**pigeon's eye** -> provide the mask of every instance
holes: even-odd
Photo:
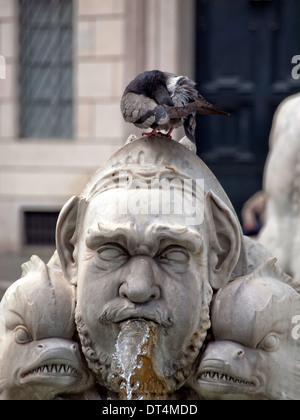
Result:
[[[32,338],[28,330],[25,326],[17,326],[14,331],[15,341],[20,344],[24,344],[30,341],[32,341]]]

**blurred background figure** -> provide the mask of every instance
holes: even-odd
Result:
[[[270,150],[265,167],[263,192],[259,194],[263,196],[265,203],[265,218],[263,227],[258,235],[257,240],[267,248],[278,260],[278,262],[283,270],[297,281],[300,281],[300,262],[299,258],[300,250],[300,93],[287,98],[281,103],[275,114],[270,137]]]
[[[239,216],[243,205],[255,192],[262,189],[262,176],[268,150],[268,137],[275,109],[283,99],[299,91],[300,82],[297,78],[297,62],[292,58],[300,53],[300,2],[295,0],[18,0],[0,0],[0,55],[5,63],[5,79],[0,79],[0,296],[10,283],[20,277],[22,263],[35,253],[46,261],[54,250],[54,231],[58,213],[69,197],[80,192],[94,171],[120,147],[131,133],[138,134],[130,124],[124,124],[120,109],[120,100],[125,87],[138,74],[148,70],[156,69],[187,76],[197,82],[197,89],[208,101],[230,113],[230,117],[217,119],[212,116],[198,116],[196,136],[198,154],[216,175],[230,198]]]
[[[248,236],[254,236],[258,234],[262,227],[264,223],[265,217],[266,199],[266,195],[264,191],[260,190],[248,199],[245,203],[242,208],[242,223],[244,234]]]

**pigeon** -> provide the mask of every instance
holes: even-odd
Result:
[[[127,85],[121,99],[121,112],[125,121],[143,129],[152,129],[150,133],[143,132],[142,134],[148,137],[156,135],[160,136],[164,135],[170,138],[174,129],[183,125],[187,138],[195,143],[196,114],[214,114],[229,115],[229,113],[216,107],[204,99],[199,93],[195,87],[197,83],[185,76],[180,76],[170,73],[157,70],[152,70],[143,72],[137,76]],[[167,131],[167,134],[162,134],[160,130]]]

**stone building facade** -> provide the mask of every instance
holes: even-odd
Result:
[[[20,26],[20,5],[23,0],[0,0],[0,55],[5,65],[5,78],[0,78],[0,255],[19,253],[26,247],[25,213],[58,212],[69,197],[80,192],[93,172],[123,144],[129,134],[136,130],[123,122],[119,107],[120,98],[127,83],[138,73],[148,69],[159,68],[164,70],[194,76],[194,0],[72,0],[72,134],[71,138],[23,138],[20,132],[20,78],[20,55],[21,51]],[[45,0],[28,0],[37,3]]]

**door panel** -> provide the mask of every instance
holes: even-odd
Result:
[[[208,100],[230,112],[231,117],[215,116],[197,116],[197,146],[199,155],[213,171],[223,185],[239,215],[243,203],[255,192],[261,188],[264,164],[268,151],[268,141],[273,115],[279,103],[286,97],[300,91],[300,81],[292,79],[291,72],[294,65],[291,62],[293,56],[300,53],[300,0],[197,0],[197,61],[196,76],[199,92]]]

